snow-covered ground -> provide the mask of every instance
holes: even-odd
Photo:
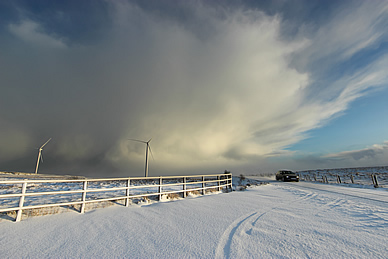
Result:
[[[90,211],[83,214],[70,212],[61,214],[29,218],[17,223],[6,221],[0,222],[0,254],[2,258],[154,258],[388,258],[388,194],[386,190],[364,189],[312,183],[285,183],[270,181],[269,185],[261,185],[239,192],[212,194],[173,201],[139,205],[132,205],[128,207],[116,206]]]

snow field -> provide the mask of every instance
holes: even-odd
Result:
[[[132,205],[128,207],[117,206],[91,211],[84,214],[68,213],[32,218],[16,223],[4,221],[0,223],[0,253],[3,258],[19,257],[44,258],[125,258],[294,258],[386,258],[388,251],[386,244],[388,240],[388,209],[386,203],[375,203],[360,199],[349,200],[344,196],[316,191],[304,190],[293,184],[274,183],[247,189],[243,192],[224,193],[201,196],[168,202],[139,205]]]

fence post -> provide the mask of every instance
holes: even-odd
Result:
[[[220,177],[218,174],[217,179],[218,192],[219,191],[221,190],[220,185]]]
[[[87,190],[87,180],[85,180],[83,184],[82,202],[81,206],[80,213],[84,213],[85,211],[85,205]]]
[[[22,214],[23,209],[22,209],[23,207],[25,196],[27,184],[27,182],[24,182],[22,186],[22,195],[20,196],[19,205],[19,211],[18,209],[17,215],[15,221],[17,222],[21,220]]]
[[[202,193],[204,196],[206,192],[205,189],[205,183],[204,180],[205,182],[205,178],[203,175],[202,177]]]
[[[125,201],[125,206],[128,207],[129,205],[129,192],[130,182],[130,178],[127,179],[126,188],[127,186],[126,193],[126,197],[127,197]]]
[[[378,182],[377,177],[374,173],[372,176],[372,181],[374,185],[375,188],[378,188],[379,186]]]
[[[354,183],[354,179],[353,175],[350,175],[350,178],[353,185]]]
[[[316,174],[314,174],[313,178],[314,176],[314,181],[316,182],[317,181]]]
[[[341,180],[339,175],[337,175],[337,183],[341,184]]]
[[[230,191],[233,191],[232,182],[232,174],[231,174],[228,176],[229,177],[227,178],[231,180],[228,180],[230,189]]]
[[[161,175],[159,178],[159,201],[163,200],[162,199],[162,188],[163,180]]]
[[[186,198],[187,197],[187,193],[186,188],[187,190],[186,185],[186,177],[183,177],[183,198]]]

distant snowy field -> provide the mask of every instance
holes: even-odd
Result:
[[[374,174],[378,183],[379,187],[388,188],[388,166],[380,166],[378,167],[367,167],[349,168],[327,169],[319,169],[302,171],[298,171],[298,173],[302,179],[306,179],[306,176],[309,176],[309,180],[314,181],[323,181],[322,177],[326,177],[327,180],[331,183],[337,182],[337,176],[340,176],[341,184],[346,185],[348,184],[363,185],[364,188],[370,186],[374,185],[372,178]],[[352,184],[352,177],[354,182]]]
[[[241,192],[221,193],[194,197],[168,202],[134,205],[128,207],[118,206],[94,210],[81,214],[74,212],[30,218],[17,223],[6,221],[0,222],[0,254],[2,258],[125,258],[316,258],[388,258],[388,192],[383,189],[364,189],[315,183],[285,183],[270,181],[270,184],[253,187]]]

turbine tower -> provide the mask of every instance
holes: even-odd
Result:
[[[51,140],[51,138],[47,140],[39,149],[39,151],[37,161],[35,173],[36,175],[38,171],[38,168],[40,160],[43,162],[42,153],[41,155],[44,146]]]
[[[145,141],[134,139],[129,139],[129,140],[138,142],[146,144],[146,149],[145,166],[145,177],[148,177],[148,160],[149,162],[148,155],[149,152],[147,151],[150,151],[152,157],[152,153],[151,149],[150,144],[149,144],[152,139],[152,138],[147,141]]]

